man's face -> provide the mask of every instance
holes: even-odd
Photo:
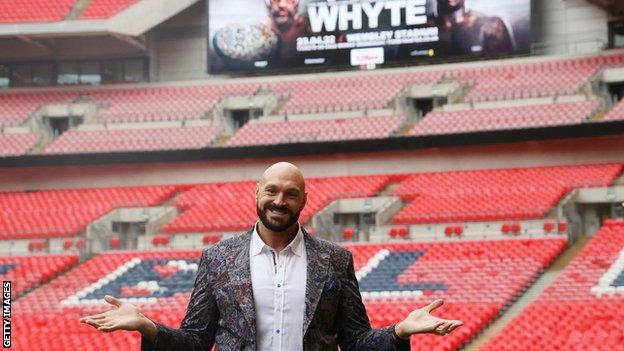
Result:
[[[291,26],[294,22],[295,16],[298,11],[298,6],[299,0],[269,0],[269,4],[268,8],[270,16],[275,24],[279,27],[287,27]]]
[[[451,13],[461,9],[464,7],[464,1],[466,0],[438,0],[437,3],[438,13],[442,14]]]
[[[275,232],[282,232],[286,230],[298,221],[301,212],[306,203],[306,196],[304,187],[298,180],[287,175],[270,177],[258,184],[256,196],[257,204],[257,215],[265,227]]]

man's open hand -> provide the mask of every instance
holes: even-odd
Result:
[[[88,324],[101,331],[106,332],[110,332],[118,330],[138,331],[152,341],[155,337],[157,332],[155,324],[150,320],[141,314],[138,307],[128,302],[124,302],[110,295],[106,295],[103,300],[115,307],[110,310],[102,313],[81,318],[80,322]]]
[[[439,335],[445,335],[451,332],[455,329],[463,324],[463,322],[456,320],[448,320],[439,318],[431,315],[430,312],[443,305],[443,300],[436,300],[427,306],[413,311],[402,321],[395,326],[395,331],[398,336],[403,339],[408,339],[412,334],[427,333],[431,333]]]

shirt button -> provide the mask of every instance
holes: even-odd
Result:
[[[277,287],[280,288],[281,286],[281,284],[277,284]]]
[[[279,334],[280,332],[279,328],[278,330],[277,328],[276,333]]]

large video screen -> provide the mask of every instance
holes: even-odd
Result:
[[[531,0],[369,0],[207,0],[209,24],[208,35],[209,46],[208,72],[214,74],[294,68],[310,66],[358,66],[381,65],[393,62],[415,63],[453,57],[470,59],[474,57],[508,55],[528,52],[531,44]]]

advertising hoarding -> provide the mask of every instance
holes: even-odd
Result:
[[[473,57],[509,55],[528,52],[531,42],[531,0],[492,1],[488,0],[240,0],[209,0],[208,5],[209,26],[208,41],[209,52],[208,71],[212,74],[245,71],[297,68],[308,66],[353,66],[402,62],[407,64],[452,57],[469,59]]]

